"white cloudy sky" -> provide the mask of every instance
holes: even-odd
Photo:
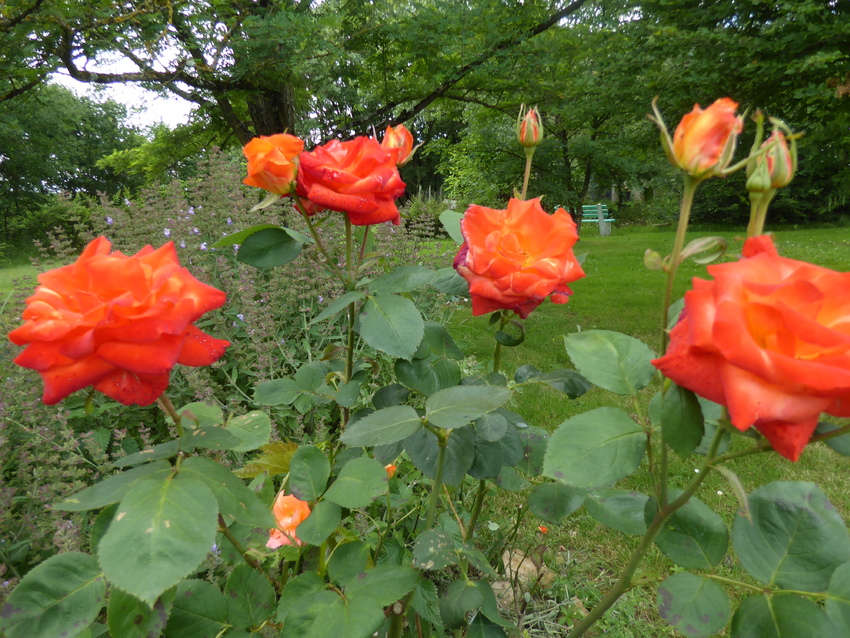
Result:
[[[97,100],[111,99],[127,105],[130,123],[143,127],[162,122],[171,127],[187,122],[193,105],[189,102],[176,97],[166,98],[133,84],[112,84],[96,87],[89,83],[78,82],[66,74],[56,73],[52,77],[52,81],[67,87],[79,95],[86,95]],[[107,69],[96,69],[101,72]]]

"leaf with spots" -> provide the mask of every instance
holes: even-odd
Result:
[[[73,552],[68,552],[51,557],[30,571],[11,593],[0,609],[0,634],[5,638],[33,638],[37,636],[65,636],[72,638],[82,633],[95,620],[103,606],[106,588],[106,582],[94,556]]]
[[[227,616],[229,623],[239,628],[246,628],[258,626],[270,618],[275,611],[276,603],[276,597],[273,587],[261,573],[246,564],[241,564],[236,566],[227,581],[224,592],[227,603]]]
[[[98,547],[98,558],[105,574],[113,584],[151,605],[168,589],[193,572],[208,554],[215,538],[219,510],[215,497],[207,486],[197,479],[178,475],[173,478],[143,481],[132,488],[120,503],[116,514]]]

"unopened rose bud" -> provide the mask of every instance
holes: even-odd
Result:
[[[400,167],[405,165],[410,161],[418,147],[414,148],[413,139],[412,135],[409,131],[402,123],[394,127],[388,126],[381,144],[382,148],[387,149],[397,149],[396,165]]]
[[[765,142],[765,146],[773,144],[766,154],[766,164],[770,179],[771,188],[777,189],[787,186],[793,178],[796,168],[797,161],[796,154],[796,145],[793,140],[790,150],[785,136],[781,130],[774,130],[770,138]]]
[[[520,145],[526,148],[533,148],[540,144],[543,138],[543,129],[539,110],[535,107],[526,110],[526,106],[522,104],[517,121],[517,135]]]

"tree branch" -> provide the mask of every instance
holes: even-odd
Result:
[[[365,130],[375,123],[385,120],[393,126],[407,121],[419,113],[436,100],[444,96],[446,92],[474,70],[481,66],[499,53],[546,31],[567,16],[573,13],[583,6],[589,0],[574,0],[574,1],[542,22],[527,31],[516,33],[497,42],[493,48],[459,68],[451,77],[441,83],[429,94],[393,117],[389,115],[403,102],[396,102],[390,103],[366,117],[355,121],[344,127],[336,127],[334,134],[338,136],[348,130],[354,129],[356,131]]]

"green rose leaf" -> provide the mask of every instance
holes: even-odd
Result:
[[[258,268],[270,268],[287,264],[298,256],[306,242],[303,235],[285,228],[266,228],[255,232],[245,238],[241,244],[237,253],[237,260]]]
[[[211,583],[205,581],[192,579],[182,581],[178,584],[172,612],[167,624],[165,634],[166,638],[213,638],[221,634],[224,629],[228,627],[227,616],[227,605],[225,597],[217,587]]]
[[[55,505],[55,509],[67,511],[82,511],[99,508],[120,501],[132,487],[144,480],[165,478],[172,472],[172,466],[164,461],[157,461],[111,476],[85,489]]]
[[[288,378],[283,378],[266,382],[257,386],[254,393],[254,398],[255,402],[261,405],[288,405],[294,402],[305,391],[301,387],[294,379]]]
[[[632,395],[650,383],[656,371],[650,362],[656,356],[647,346],[635,338],[616,332],[601,330],[591,330],[574,333],[564,337],[566,350],[576,368],[591,383],[618,394]]]
[[[508,401],[512,393],[507,388],[498,386],[474,386],[470,385],[447,388],[432,395],[425,401],[426,418],[430,424],[446,429],[460,428],[467,425],[487,413],[495,410]]]
[[[363,541],[355,540],[337,545],[328,561],[327,570],[328,576],[333,583],[341,587],[349,580],[365,570],[371,557],[371,547]]]
[[[845,434],[822,440],[826,445],[843,456],[850,456],[850,434]],[[821,421],[818,424],[815,434],[827,434],[838,429],[839,426],[829,422]]]
[[[156,600],[152,608],[148,604],[129,594],[117,588],[113,588],[110,592],[107,613],[109,631],[112,636],[120,636],[124,638],[147,638],[161,635],[166,626],[176,595],[176,587],[168,590]]]
[[[380,565],[371,569],[359,572],[347,581],[344,589],[346,596],[368,596],[374,599],[382,606],[387,606],[399,600],[415,587],[419,579],[419,572],[411,567],[400,565]]]
[[[369,297],[362,309],[359,318],[359,331],[362,338],[368,345],[393,357],[410,360],[418,348],[424,334],[424,322],[413,302],[406,298],[394,295]]]
[[[692,497],[689,501],[670,516],[665,522],[655,541],[660,550],[677,564],[686,568],[710,570],[723,559],[728,548],[729,535],[725,524],[720,516],[697,498]],[[657,510],[657,503],[653,497],[647,501],[645,513],[647,525],[651,522]],[[675,499],[681,494],[681,490],[670,489],[669,500]]]
[[[705,431],[704,421],[699,402],[694,393],[673,383],[662,397],[660,413],[661,425],[665,441],[683,460],[692,454],[702,440]]]
[[[385,468],[373,458],[361,457],[350,461],[342,469],[337,478],[326,492],[324,498],[343,507],[354,509],[365,507],[382,494],[386,493],[388,477]]]
[[[774,584],[784,588],[814,592],[826,591],[835,568],[850,560],[850,537],[842,519],[820,488],[809,482],[774,482],[757,489],[749,495],[750,518],[737,514],[731,531],[736,553],[746,571],[763,583]]]
[[[622,409],[610,407],[601,407],[571,418],[560,425],[550,438],[544,462],[543,474],[573,487],[590,488],[611,483],[632,473],[638,468],[646,448],[646,434]]]
[[[238,445],[228,447],[233,451],[242,452],[255,450],[269,443],[271,432],[271,422],[268,414],[260,411],[253,411],[246,414],[232,418],[227,426],[227,431],[234,435],[241,441]]]
[[[825,605],[826,613],[835,626],[839,629],[839,633],[850,635],[850,561],[837,567],[830,580]]]
[[[458,486],[472,465],[475,457],[475,434],[473,428],[467,427],[452,430],[446,446],[443,474],[443,482],[452,486]],[[435,478],[439,449],[438,438],[431,432],[424,428],[404,440],[404,447],[417,469],[430,478]]]
[[[657,595],[658,614],[679,631],[690,638],[701,638],[714,635],[727,625],[730,615],[730,604],[727,594],[720,585],[704,576],[683,572],[666,578],[659,587]]]
[[[416,539],[413,549],[414,566],[423,570],[439,570],[457,562],[457,556],[454,550],[454,544],[451,537],[446,531],[438,529],[432,529],[423,533]]]
[[[395,371],[399,381],[408,387],[419,392],[425,396],[429,396],[445,388],[456,386],[460,383],[461,377],[460,367],[457,362],[446,358],[431,357],[424,359],[415,359],[408,361],[402,359],[396,360]]]
[[[320,322],[339,313],[350,305],[366,297],[365,293],[361,291],[350,291],[331,301],[320,314],[313,318],[312,323]]]
[[[225,598],[227,602],[227,618],[229,623],[238,628],[247,628],[258,626],[270,618],[274,612],[277,599],[274,589],[268,580],[258,571],[246,564],[241,564],[236,566],[228,578],[224,590]]]
[[[598,522],[608,527],[626,533],[641,536],[647,532],[647,526],[644,517],[648,496],[639,492],[617,489],[608,489],[606,490],[596,490],[587,496],[584,503],[587,512]]]
[[[560,483],[544,483],[533,487],[528,499],[528,507],[534,515],[547,522],[556,523],[573,512],[580,508],[585,499],[586,491],[568,486]]]
[[[397,405],[384,408],[376,411],[348,425],[340,438],[343,443],[352,446],[367,446],[384,445],[405,439],[422,428],[422,421],[414,408],[404,405]]]
[[[340,523],[341,519],[341,507],[333,502],[323,500],[316,504],[308,517],[296,527],[296,536],[302,541],[311,545],[319,546],[331,535]]]
[[[430,284],[438,274],[434,270],[418,265],[410,265],[400,267],[373,280],[368,287],[371,294],[387,294],[412,291]]]
[[[251,490],[227,468],[209,459],[197,456],[185,459],[180,468],[180,475],[193,478],[207,485],[217,500],[220,512],[228,525],[235,520],[253,527],[274,528],[276,523],[270,508],[258,498],[255,492]]]
[[[445,626],[450,629],[462,627],[466,622],[466,613],[471,610],[479,608],[483,603],[483,595],[474,582],[463,579],[458,579],[449,584],[444,593],[440,598],[440,611]]]
[[[832,638],[838,635],[823,609],[813,601],[793,594],[781,594],[770,597],[763,595],[746,598],[739,606],[733,617],[731,625],[731,635],[735,638],[782,638],[786,637]]]
[[[292,494],[302,501],[315,501],[324,493],[330,473],[330,463],[326,455],[313,445],[304,445],[299,447],[293,455],[290,464],[290,471],[289,484]]]
[[[210,489],[201,481],[179,475],[169,479],[143,481],[132,488],[122,500],[116,514],[98,547],[98,557],[103,570],[110,582],[150,605],[154,604],[158,597],[194,571],[208,554],[215,538],[218,519],[218,504]]]
[[[77,636],[87,628],[97,617],[103,606],[106,590],[106,582],[94,556],[73,552],[68,552],[51,557],[31,570],[15,588],[0,608],[0,634],[7,638],[33,638],[37,636]]]

